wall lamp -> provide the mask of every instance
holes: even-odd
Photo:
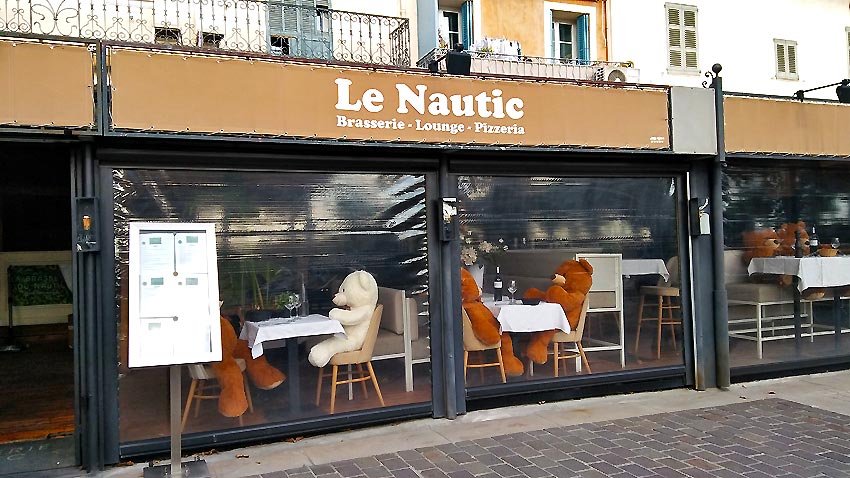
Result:
[[[471,63],[471,54],[464,52],[464,47],[460,42],[454,45],[454,49],[449,51],[442,57],[429,61],[428,68],[430,73],[439,73],[439,64],[444,58],[446,61],[446,73],[454,75],[470,75]]]
[[[850,103],[850,79],[844,79],[842,81],[818,87],[805,90],[799,90],[794,93],[794,96],[802,102],[804,99],[804,93],[825,88],[836,86],[836,94],[840,103]]]

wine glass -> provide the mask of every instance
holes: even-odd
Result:
[[[301,305],[301,298],[300,294],[296,293],[290,293],[286,298],[284,305],[289,311],[289,315],[291,320],[293,317],[293,310]]]
[[[840,245],[840,242],[838,237],[834,237],[831,242],[831,245],[833,249],[838,250]]]
[[[516,293],[518,289],[517,288],[516,281],[511,279],[508,289],[507,289],[510,294],[510,304],[515,304],[514,294]]]

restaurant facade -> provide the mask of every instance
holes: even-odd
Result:
[[[137,222],[214,223],[222,323],[237,335],[264,310],[281,310],[293,292],[302,299],[287,313],[328,315],[343,280],[353,271],[367,271],[376,280],[382,313],[369,362],[341,364],[340,375],[372,379],[335,386],[307,359],[316,337],[266,345],[249,360],[244,378],[248,409],[238,416],[224,416],[216,389],[198,390],[217,381],[204,364],[182,367],[183,447],[186,451],[288,438],[415,417],[453,418],[470,410],[525,402],[682,387],[705,389],[738,380],[847,366],[850,350],[841,336],[850,329],[841,284],[812,284],[822,296],[770,281],[752,282],[742,258],[745,232],[806,221],[805,231],[840,251],[847,222],[850,145],[841,128],[850,112],[845,105],[717,94],[719,89],[451,75],[406,69],[103,42],[70,42],[9,38],[0,41],[0,59],[11,67],[0,78],[3,171],[28,185],[61,176],[50,192],[67,200],[60,208],[45,200],[28,206],[3,197],[3,266],[69,265],[70,337],[73,466],[96,469],[125,460],[162,455],[169,449],[168,372],[166,367],[130,367],[129,230]],[[471,272],[496,317],[508,304],[493,296],[500,281],[506,298],[521,299],[532,287],[545,290],[562,262],[581,258],[593,265],[593,284],[579,331],[580,357],[536,363],[526,357],[535,332],[548,326],[511,332],[511,350],[501,341],[501,356],[515,356],[512,373],[501,372],[492,349],[480,350],[465,332],[460,270]],[[65,321],[66,313],[27,318],[32,306],[12,298],[7,334]],[[286,375],[282,383],[260,385],[250,370],[259,359]],[[530,325],[542,320],[537,312],[519,308]]]

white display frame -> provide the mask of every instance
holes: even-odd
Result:
[[[211,223],[130,222],[129,227],[129,336],[128,366],[132,368],[214,362],[222,360],[215,225]],[[171,246],[172,260],[171,266],[158,266],[153,258],[166,258],[168,244],[157,243],[143,244],[143,240],[157,236],[166,237],[173,233]],[[187,235],[185,245],[177,249],[178,235]],[[149,298],[169,296],[178,300],[154,301]],[[188,267],[206,268],[204,272],[194,271]],[[181,258],[192,263],[179,263],[178,252]],[[143,279],[146,274],[158,281]],[[143,308],[147,311],[156,311],[142,316]],[[142,246],[149,246],[146,250],[143,259]],[[195,284],[198,289],[187,289]],[[186,320],[187,316],[196,317],[192,320]]]

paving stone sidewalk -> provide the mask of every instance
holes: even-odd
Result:
[[[754,478],[785,477],[850,477],[850,417],[781,399],[765,399],[713,407],[546,429],[454,443],[262,474],[252,478],[484,478],[511,477],[743,477]]]

